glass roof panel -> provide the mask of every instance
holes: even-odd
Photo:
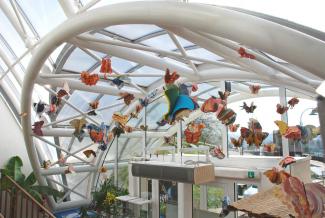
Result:
[[[214,54],[210,52],[205,49],[201,48],[197,48],[199,49],[191,49],[186,51],[187,55],[193,56],[196,57],[205,59],[215,61],[219,60],[223,60],[223,58]]]
[[[142,41],[143,44],[153,47],[165,50],[169,50],[168,51],[177,49],[175,45],[168,35],[166,33],[165,35],[161,35],[147,40]]]
[[[76,48],[69,57],[64,66],[63,65],[63,69],[65,69],[75,71],[77,72],[86,71],[96,63],[98,61],[93,58],[80,49],[78,48]]]
[[[0,10],[0,33],[10,46],[15,52],[16,55],[19,55],[23,53],[25,49],[25,46],[22,40],[18,34],[15,29],[11,24],[4,13]],[[3,45],[0,46],[3,47]]]
[[[325,21],[324,7],[325,9],[325,2],[321,0],[307,1],[288,1],[278,0],[268,1],[252,0],[248,1],[236,0],[188,0],[188,2],[193,3],[201,3],[233,7],[240,8],[248,10],[262,13],[285,19],[319,30],[325,32],[324,19]]]
[[[162,30],[162,29],[154,25],[148,25],[134,24],[130,24],[128,25],[117,25],[106,28],[107,31],[114,33],[127,38],[133,40],[148,34]]]
[[[161,77],[131,77],[131,80],[137,84],[141,86],[146,86],[146,87],[157,81],[161,79]],[[156,73],[162,75],[163,77],[164,73],[164,72],[160,70],[146,66],[145,66],[138,69],[134,72],[131,74],[140,74],[145,73],[152,74]]]
[[[53,29],[65,20],[66,18],[62,9],[58,1],[53,0],[49,1],[37,0],[17,0],[18,3],[24,11],[33,25],[37,31],[39,35],[43,36],[44,35],[48,32]]]
[[[124,73],[128,71],[130,69],[138,65],[137,63],[133,62],[123,59],[117,57],[113,57],[111,58],[112,64],[112,68],[115,70],[119,73]]]

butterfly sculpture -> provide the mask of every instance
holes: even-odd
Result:
[[[88,149],[83,151],[84,155],[88,158],[90,158],[91,154],[93,157],[96,157],[96,152],[95,151],[91,149]]]
[[[176,144],[176,140],[174,136],[172,136],[168,137],[164,136],[164,143],[170,145],[175,145]]]
[[[166,69],[166,70],[164,78],[165,84],[168,85],[174,84],[175,81],[180,78],[179,74],[176,73],[178,72],[174,72],[171,74],[169,69]]]
[[[254,111],[257,107],[258,106],[254,105],[254,102],[251,102],[250,106],[247,105],[246,102],[243,102],[243,105],[241,106],[242,110],[245,110],[247,114],[248,113],[254,113]]]
[[[236,132],[240,125],[241,124],[230,124],[228,127],[229,131],[232,132]]]
[[[64,82],[63,87],[60,89],[59,90],[56,95],[57,95],[58,98],[61,98],[67,95],[69,95],[70,90],[69,86],[67,82]]]
[[[285,122],[277,120],[278,121],[274,121],[275,123],[279,128],[279,130],[280,134],[286,138],[294,140],[300,140],[302,137],[301,129],[297,126],[291,126],[289,127]]]
[[[104,166],[101,166],[99,169],[99,173],[106,173],[108,170],[108,168]]]
[[[112,74],[112,68],[111,64],[112,66],[111,59],[108,57],[104,58],[103,57],[101,61],[101,65],[100,72],[103,73],[104,73],[104,78],[107,79],[107,77],[106,73]]]
[[[91,74],[88,72],[83,71],[80,76],[81,82],[85,84],[90,86],[95,85],[96,85],[99,80],[99,78],[98,74]]]
[[[242,47],[241,46],[238,50],[238,52],[242,58],[256,59],[254,58],[256,57],[252,54],[247,53],[245,49]]]
[[[255,119],[251,118],[249,121],[248,126],[248,128],[244,127],[241,127],[240,132],[241,132],[241,136],[246,142],[250,146],[254,144],[257,148],[259,148],[264,140],[266,139],[269,134],[266,132],[262,132],[262,127],[260,123]]]
[[[64,174],[70,174],[75,173],[75,169],[74,169],[73,165],[69,165],[65,171],[64,170]]]
[[[85,133],[83,129],[84,128],[86,127],[86,120],[83,118],[80,119],[72,119],[74,120],[70,121],[70,125],[75,129],[74,134],[75,138],[76,136],[80,143],[83,140]]]
[[[201,107],[201,111],[205,113],[212,112],[216,112],[221,104],[223,105],[227,104],[220,98],[216,98],[215,96],[212,96],[204,102]]]
[[[194,144],[196,144],[200,141],[199,140],[202,133],[203,128],[205,128],[205,124],[201,123],[197,123],[191,122],[187,127],[184,132],[185,136],[185,138],[186,142]]]
[[[252,85],[250,85],[249,88],[252,94],[258,94],[260,89],[261,89],[261,86],[256,84]]]
[[[230,92],[228,91],[223,91],[225,92],[219,91],[218,92],[218,93],[220,97],[220,99],[224,100],[225,102],[230,94]]]
[[[45,159],[42,164],[42,167],[45,169],[49,169],[51,165],[51,161],[49,160],[45,161]]]
[[[237,139],[236,139],[232,137],[230,138],[231,142],[237,151],[242,145],[243,139],[244,138],[240,137]]]
[[[276,107],[276,112],[280,114],[282,114],[286,113],[289,108],[286,106],[282,106],[281,104],[277,104]]]
[[[219,159],[224,159],[225,157],[225,155],[220,147],[221,146],[217,146],[211,150],[210,153],[213,157],[217,157]]]
[[[58,161],[60,164],[65,164],[67,159],[63,153],[60,153]]]
[[[97,114],[95,110],[97,109],[99,105],[99,101],[97,100],[94,101],[89,103],[89,107],[92,109],[89,113],[88,111],[88,115],[92,115],[96,116]]]
[[[286,157],[282,159],[279,163],[279,165],[283,168],[285,168],[290,165],[296,162],[295,158],[291,156],[286,156]]]
[[[127,105],[131,105],[130,104],[132,101],[133,100],[135,99],[134,95],[126,92],[125,92],[118,94],[122,97],[117,100],[123,99],[125,104]]]
[[[44,123],[44,121],[36,121],[38,122],[34,122],[34,124],[32,126],[32,130],[34,134],[39,136],[43,136],[42,127]]]
[[[288,102],[288,106],[289,105],[291,109],[297,104],[299,103],[299,99],[296,97],[291,98]]]
[[[112,116],[112,119],[113,121],[118,123],[122,125],[123,126],[125,126],[128,121],[129,118],[128,115],[124,115],[119,112],[115,112]]]
[[[175,71],[172,75],[167,68],[164,78],[165,79],[164,94],[167,100],[168,104],[168,111],[158,123],[161,125],[168,123],[172,125],[177,121],[184,119],[182,118],[188,116],[190,112],[191,112],[199,107],[195,100],[190,97],[188,88],[186,84],[175,85],[174,82],[180,77]]]
[[[225,92],[219,92],[220,98],[217,98],[213,96],[206,100],[201,107],[201,111],[206,113],[209,112],[215,112],[217,117],[223,124],[228,125],[232,124],[235,122],[236,118],[236,114],[232,109],[228,108],[227,109],[227,104],[226,100],[230,93],[227,91]]]
[[[39,103],[33,103],[33,108],[37,115],[40,116],[45,112],[49,112],[49,106],[45,103],[41,101],[37,102]]]
[[[109,133],[108,134],[109,127],[103,123],[102,122],[100,126],[96,126],[95,124],[88,124],[87,127],[89,134],[90,137],[92,141],[99,144],[99,149],[103,150],[103,151],[107,149],[107,145],[110,140]]]
[[[290,174],[283,170],[278,170],[278,169],[274,167],[270,170],[268,170],[263,173],[268,178],[270,182],[276,184],[280,184],[284,182],[284,181],[290,177]]]

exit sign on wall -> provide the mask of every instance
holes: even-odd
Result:
[[[248,178],[255,178],[255,174],[254,171],[248,171]]]

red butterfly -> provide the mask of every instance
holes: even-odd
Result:
[[[219,159],[223,159],[225,158],[225,154],[223,153],[221,148],[219,147],[221,146],[216,146],[215,148],[210,151],[210,153],[213,157],[217,157]]]
[[[118,94],[122,97],[117,100],[119,100],[123,98],[125,104],[128,105],[135,99],[135,96],[132,94],[125,92],[126,93],[122,93]]]
[[[242,47],[241,46],[238,50],[238,52],[242,58],[256,59],[255,58],[255,56],[246,52],[246,50]]]
[[[32,126],[33,126],[32,130],[35,134],[39,136],[43,136],[43,134],[42,129],[41,129],[44,123],[44,121],[37,121],[39,122],[35,122]]]
[[[99,77],[98,74],[91,74],[88,72],[83,71],[80,76],[82,82],[87,85],[97,85],[95,84],[99,81]]]
[[[289,104],[291,109],[297,104],[299,103],[299,99],[296,97],[291,98],[288,102],[288,104]]]
[[[240,137],[237,139],[231,137],[230,139],[232,144],[233,144],[236,149],[237,149],[242,146],[243,139],[244,138]]]
[[[94,150],[88,149],[90,150],[87,150],[83,151],[83,152],[88,159],[92,154],[95,158],[96,156],[96,154]]]
[[[290,109],[286,106],[282,106],[281,104],[277,104],[277,106],[276,104],[277,110],[276,109],[277,113],[281,114],[285,114],[283,113],[287,112],[288,109]]]
[[[101,73],[105,73],[104,76],[105,79],[107,79],[106,73],[112,74],[112,72],[111,59],[107,57],[108,58],[103,58],[101,62],[101,66],[100,71]]]
[[[173,72],[171,75],[169,69],[167,69],[164,77],[165,84],[170,85],[170,84],[174,84],[175,81],[180,77],[178,73],[177,75],[177,72]]]
[[[259,91],[261,87],[260,85],[250,85],[249,88],[252,94],[258,94]]]
[[[240,125],[241,124],[230,124],[228,127],[230,132],[236,132],[238,128]]]
[[[287,166],[292,164],[296,162],[295,158],[291,156],[286,156],[286,157],[282,159],[279,163],[279,164],[282,168],[286,168]]]
[[[243,102],[243,106],[241,106],[243,110],[244,109],[246,112],[247,113],[253,113],[254,111],[257,107],[252,101],[250,106],[249,106],[245,103],[247,102]]]

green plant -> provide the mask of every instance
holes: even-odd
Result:
[[[5,176],[7,176],[11,178],[19,185],[38,201],[38,202],[43,203],[43,199],[42,196],[44,195],[49,196],[53,196],[54,198],[61,197],[65,194],[64,193],[47,186],[44,186],[36,185],[36,178],[34,172],[30,173],[27,177],[22,173],[21,168],[23,167],[23,163],[20,157],[19,156],[15,156],[10,158],[6,165],[4,169],[1,169],[1,174],[2,176],[0,180],[0,185],[1,189],[11,189],[13,193],[15,192],[15,188],[12,184]]]
[[[120,214],[121,202],[116,200],[116,197],[129,194],[128,193],[126,189],[115,186],[112,178],[108,178],[110,179],[107,179],[103,182],[98,190],[92,193],[93,197],[93,201],[94,209],[99,212],[104,212],[107,214],[114,215],[118,215]]]

